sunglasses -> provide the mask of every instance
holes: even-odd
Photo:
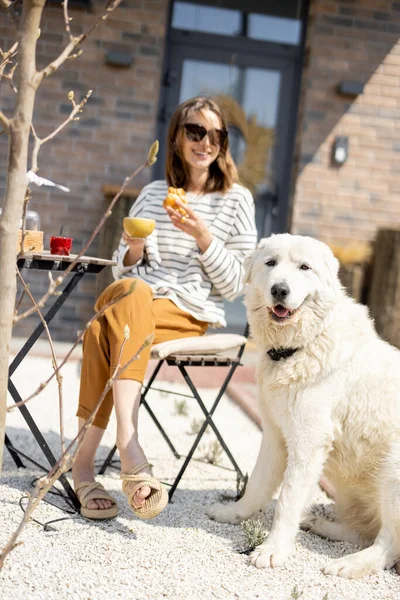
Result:
[[[211,145],[223,147],[226,142],[228,138],[228,131],[224,129],[214,129],[208,130],[203,126],[199,124],[187,123],[184,127],[187,139],[192,142],[198,142],[202,141],[207,134]]]

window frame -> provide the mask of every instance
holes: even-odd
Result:
[[[243,13],[255,13],[273,16],[302,19],[302,15],[306,4],[306,0],[285,0],[284,4],[281,0],[268,0],[268,3],[263,0],[246,0],[245,4],[243,0],[180,0],[192,4],[210,6],[214,8],[224,8],[233,10],[237,10]],[[283,6],[291,10],[282,11]],[[171,5],[172,7],[176,0],[172,0]]]

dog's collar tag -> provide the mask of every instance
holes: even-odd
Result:
[[[298,349],[299,348],[279,348],[277,349],[273,348],[266,352],[272,361],[277,361],[291,357]]]

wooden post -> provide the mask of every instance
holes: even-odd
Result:
[[[378,233],[375,245],[371,284],[368,303],[378,334],[387,341],[400,349],[400,230],[380,229]]]
[[[358,302],[363,302],[363,292],[366,267],[364,264],[359,264],[340,264],[339,275],[339,279],[349,295],[354,298]]]

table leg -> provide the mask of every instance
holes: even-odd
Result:
[[[55,465],[57,461],[46,441],[31,415],[26,406],[24,405],[18,407],[27,424],[43,453],[47,459],[51,467]],[[60,482],[71,501],[78,511],[80,507],[80,503],[75,493],[67,479],[64,473],[59,478]],[[9,379],[8,388],[9,392],[16,403],[21,402],[22,399],[12,381]],[[45,471],[48,470],[32,460],[30,461],[40,467]],[[14,451],[18,451],[14,448],[13,446]],[[29,457],[24,456],[29,460]]]
[[[6,433],[5,435],[5,439],[4,443],[8,450],[17,468],[25,468],[25,466],[20,458],[20,457],[17,450],[16,449],[13,445],[11,441],[8,437]]]
[[[44,317],[45,322],[49,324],[65,302],[71,293],[78,284],[86,272],[84,270],[74,273],[74,275],[62,291],[61,295],[57,299]],[[44,331],[44,326],[41,321],[10,364],[9,371],[9,378],[13,374],[35,343]]]
[[[8,389],[10,394],[17,404],[23,400],[12,382],[11,377],[45,329],[41,321],[11,363],[9,369],[9,376]],[[43,318],[47,324],[53,319],[86,272],[85,265],[81,265],[82,269],[74,273],[74,275],[62,291],[60,295]],[[27,424],[51,466],[55,466],[56,460],[51,450],[25,405],[18,407]],[[75,507],[79,510],[80,504],[73,490],[64,474],[59,479],[65,491]],[[17,451],[7,437],[10,444],[6,446],[18,466],[24,466],[21,460],[17,457],[21,465],[18,465],[15,457]],[[30,461],[39,466],[35,461]],[[48,470],[43,467],[44,471]]]

